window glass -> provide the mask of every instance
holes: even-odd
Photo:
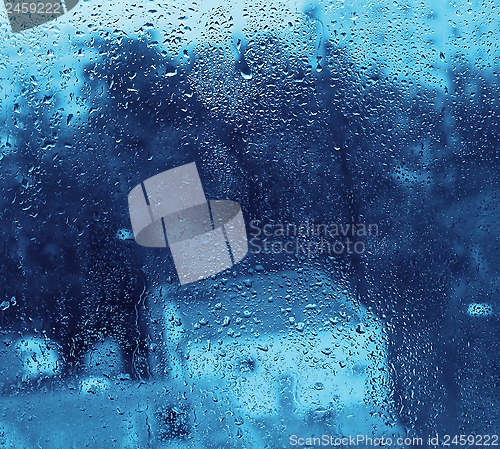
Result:
[[[357,446],[416,447],[499,445],[498,353],[499,85],[498,5],[494,0],[449,2],[229,0],[146,2],[78,0],[4,0],[0,24],[0,121],[0,448],[265,448]]]

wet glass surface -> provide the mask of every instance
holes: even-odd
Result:
[[[498,5],[494,2],[343,2],[227,1],[143,3],[81,1],[61,2],[63,14],[23,11],[22,1],[6,3],[0,26],[0,115],[3,127],[0,136],[0,448],[280,448],[312,446],[399,447],[436,447],[437,443],[465,447],[499,444],[498,275],[499,162]],[[154,223],[146,179],[194,162],[207,203],[202,224],[189,211],[163,220],[154,231],[167,248],[141,246],[131,220],[129,193],[138,185]],[[191,246],[192,272],[207,274],[203,279],[181,285],[177,243],[202,235],[198,228],[221,231],[211,243],[232,267],[209,276],[213,266],[193,263],[204,252]],[[217,214],[217,200],[232,200],[232,212]],[[241,212],[246,230],[247,249],[234,219]],[[166,202],[180,194],[162,181]]]

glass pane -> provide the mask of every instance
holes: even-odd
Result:
[[[499,162],[498,6],[496,2],[334,1],[311,2],[218,0],[153,2],[41,1],[4,0],[5,12],[0,20],[0,116],[3,124],[0,136],[0,448],[193,448],[384,447],[496,446],[499,432],[498,207]]]

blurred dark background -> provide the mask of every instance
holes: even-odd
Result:
[[[123,40],[119,46],[107,40],[95,41],[101,59],[85,67],[83,95],[89,114],[83,122],[64,110],[51,93],[30,82],[19,81],[20,98],[6,124],[12,143],[1,159],[0,300],[15,297],[15,303],[0,311],[1,333],[41,333],[61,345],[65,362],[63,376],[79,373],[83,355],[96,342],[111,337],[120,342],[126,355],[127,370],[133,378],[148,378],[148,290],[159,282],[175,282],[175,273],[162,252],[150,251],[116,237],[119,229],[130,228],[126,197],[131,188],[154,174],[195,160],[208,197],[239,201],[248,220],[330,223],[378,223],[381,236],[366,243],[370,251],[360,256],[320,257],[314,262],[346,279],[360,300],[386,322],[390,332],[390,363],[399,420],[417,434],[494,433],[499,423],[498,273],[499,89],[496,71],[478,71],[457,58],[450,63],[448,87],[444,93],[416,85],[410,93],[378,68],[360,68],[332,46],[325,46],[321,72],[288,53],[281,40],[262,36],[233,65],[222,64],[218,49],[197,50],[174,77],[168,58],[141,41]],[[241,269],[260,263],[267,269],[301,266],[297,258],[248,256]],[[489,316],[470,316],[467,312],[470,303],[489,303],[495,312]]]

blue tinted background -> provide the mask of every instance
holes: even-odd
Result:
[[[0,267],[1,381],[0,447],[80,447],[290,447],[290,435],[413,435],[498,434],[498,95],[498,6],[493,2],[459,2],[427,6],[416,2],[226,3],[102,4],[88,0],[54,22],[14,35],[3,18],[0,69],[3,91],[0,103],[2,122],[0,165],[1,207]],[[313,256],[249,254],[243,263],[211,279],[180,289],[168,253],[142,248],[118,231],[130,229],[126,194],[139,182],[159,172],[195,160],[208,197],[239,201],[247,222],[377,223],[381,234],[374,239],[359,238],[369,249],[360,255]],[[366,340],[372,357],[356,348]],[[366,334],[356,331],[358,323],[368,323]]]

